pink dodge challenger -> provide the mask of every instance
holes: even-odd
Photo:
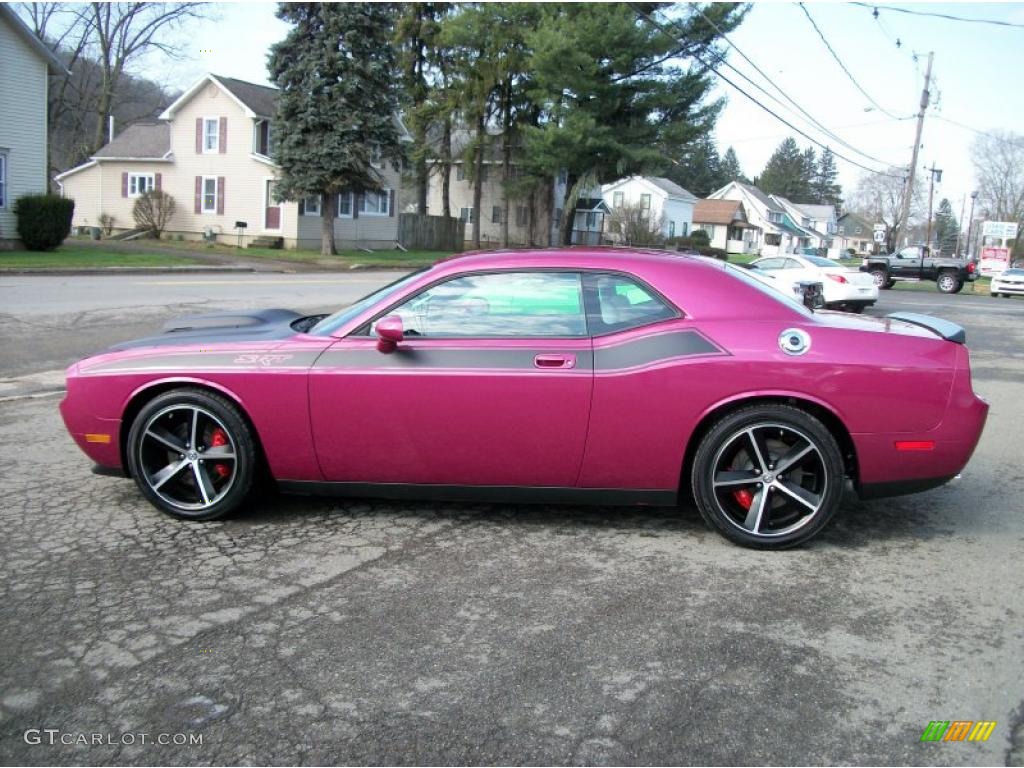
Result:
[[[789,547],[810,539],[830,521],[849,482],[863,499],[920,491],[943,484],[964,469],[982,432],[989,406],[973,392],[963,328],[940,319],[909,313],[872,318],[808,309],[733,266],[702,258],[647,251],[584,248],[463,255],[411,274],[332,315],[307,317],[283,310],[196,316],[169,323],[159,336],[126,343],[70,366],[61,410],[67,428],[100,473],[130,476],[155,507],[178,517],[202,520],[220,517],[243,504],[258,476],[269,476],[286,492],[367,497],[569,503],[674,505],[690,493],[707,523],[738,544],[766,548]]]

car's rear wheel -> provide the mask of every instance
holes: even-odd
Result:
[[[190,388],[169,391],[156,397],[144,406],[134,420],[127,441],[127,454],[129,470],[143,494],[154,506],[171,515],[196,520],[209,520],[222,517],[237,508],[245,499],[252,485],[256,462],[255,442],[248,424],[233,404],[221,396],[203,390]]]
[[[817,418],[795,407],[775,404],[748,407],[729,414],[714,424],[701,442],[694,457],[691,480],[698,509],[707,523],[735,543],[754,548],[778,549],[796,546],[812,538],[827,524],[838,508],[842,494],[845,473],[842,456],[835,438]]]
[[[944,272],[939,275],[936,282],[937,287],[940,292],[948,294],[957,293],[962,287],[962,283],[953,272]]]

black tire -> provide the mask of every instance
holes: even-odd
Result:
[[[701,441],[694,457],[690,481],[697,507],[707,524],[733,542],[743,546],[761,549],[783,549],[797,546],[809,540],[826,526],[839,507],[845,481],[843,458],[836,440],[819,419],[800,409],[789,405],[770,404],[746,407],[725,416],[715,423]],[[803,440],[813,448],[805,458],[785,467],[776,475],[778,462],[799,451]],[[757,451],[746,436],[753,433],[759,442]],[[756,467],[763,462],[770,467],[764,476]],[[736,466],[747,461],[753,466],[745,468]],[[754,459],[757,453],[764,454],[764,461]],[[764,504],[757,505],[763,492]],[[798,495],[805,500],[797,504]]]
[[[992,292],[994,293],[990,293],[991,297],[997,298],[1001,295],[998,293]]]
[[[947,294],[957,293],[962,289],[963,283],[953,272],[946,271],[939,274],[936,280],[936,286],[939,292]]]
[[[169,515],[192,520],[211,520],[223,517],[241,506],[251,489],[257,464],[256,442],[251,429],[235,405],[224,397],[201,389],[181,388],[162,393],[146,404],[133,421],[127,440],[128,469],[142,493],[156,507]],[[191,433],[196,435],[195,444],[191,443]]]
[[[887,289],[891,287],[894,282],[889,278],[888,273],[885,269],[877,268],[871,270],[869,273],[874,280],[876,285],[881,289]]]
[[[860,314],[864,312],[866,305],[864,304],[855,303],[848,306],[851,313]]]

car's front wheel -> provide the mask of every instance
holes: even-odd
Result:
[[[691,482],[698,509],[706,522],[735,543],[754,548],[779,549],[798,545],[812,538],[827,524],[838,508],[842,494],[845,476],[842,456],[835,438],[819,419],[793,406],[772,404],[747,407],[725,416],[712,426],[699,445],[693,461]]]
[[[886,289],[891,287],[892,283],[889,278],[887,271],[883,269],[875,269],[870,272],[876,286],[880,289]]]
[[[146,404],[134,419],[127,441],[127,454],[129,470],[143,494],[154,506],[171,515],[196,520],[209,520],[222,517],[237,508],[245,499],[252,485],[256,461],[255,441],[248,425],[236,407],[225,398],[201,389],[185,388],[162,393]]]

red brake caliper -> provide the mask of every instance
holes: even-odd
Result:
[[[215,427],[212,433],[209,445],[213,447],[223,446],[228,444],[228,440],[225,432],[220,427]],[[224,463],[217,463],[213,465],[213,469],[220,478],[227,478],[231,472],[230,466]]]
[[[734,497],[743,508],[749,510],[753,500],[753,496],[747,489],[742,489],[733,492]]]

